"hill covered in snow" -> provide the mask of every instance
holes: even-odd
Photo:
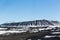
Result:
[[[43,20],[33,20],[35,21],[30,21],[18,22],[6,23],[1,24],[1,27],[8,27],[8,26],[12,27],[17,26],[15,27],[19,26],[23,26],[32,25],[41,25],[39,26],[46,25],[56,25],[56,26],[60,25],[60,22],[59,21],[55,21]]]

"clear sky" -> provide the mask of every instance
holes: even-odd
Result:
[[[16,22],[21,21],[19,22],[23,21],[36,20],[37,20],[40,19],[38,20],[43,19],[52,20],[56,20],[60,21],[60,0],[0,0],[0,23],[11,22]]]

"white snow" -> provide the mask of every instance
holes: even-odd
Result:
[[[51,34],[60,34],[60,32],[54,32]]]
[[[55,37],[57,36],[49,36],[47,35],[43,38],[48,38]]]

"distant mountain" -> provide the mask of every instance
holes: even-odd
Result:
[[[30,21],[20,22],[8,23],[0,24],[6,26],[6,27],[9,26],[14,26],[23,25],[21,26],[26,25],[49,25],[60,24],[60,22],[56,21],[52,21],[46,20],[33,20],[35,21]]]
[[[58,21],[50,21],[55,25],[60,25],[60,22]]]
[[[51,21],[51,22],[56,24],[60,24],[60,22],[58,21]]]

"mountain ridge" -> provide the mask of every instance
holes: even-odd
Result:
[[[10,26],[14,26],[23,25],[21,26],[26,25],[49,25],[60,24],[60,22],[59,21],[55,21],[43,20],[32,20],[34,21],[30,21],[18,22],[6,23],[1,24],[1,25]]]

